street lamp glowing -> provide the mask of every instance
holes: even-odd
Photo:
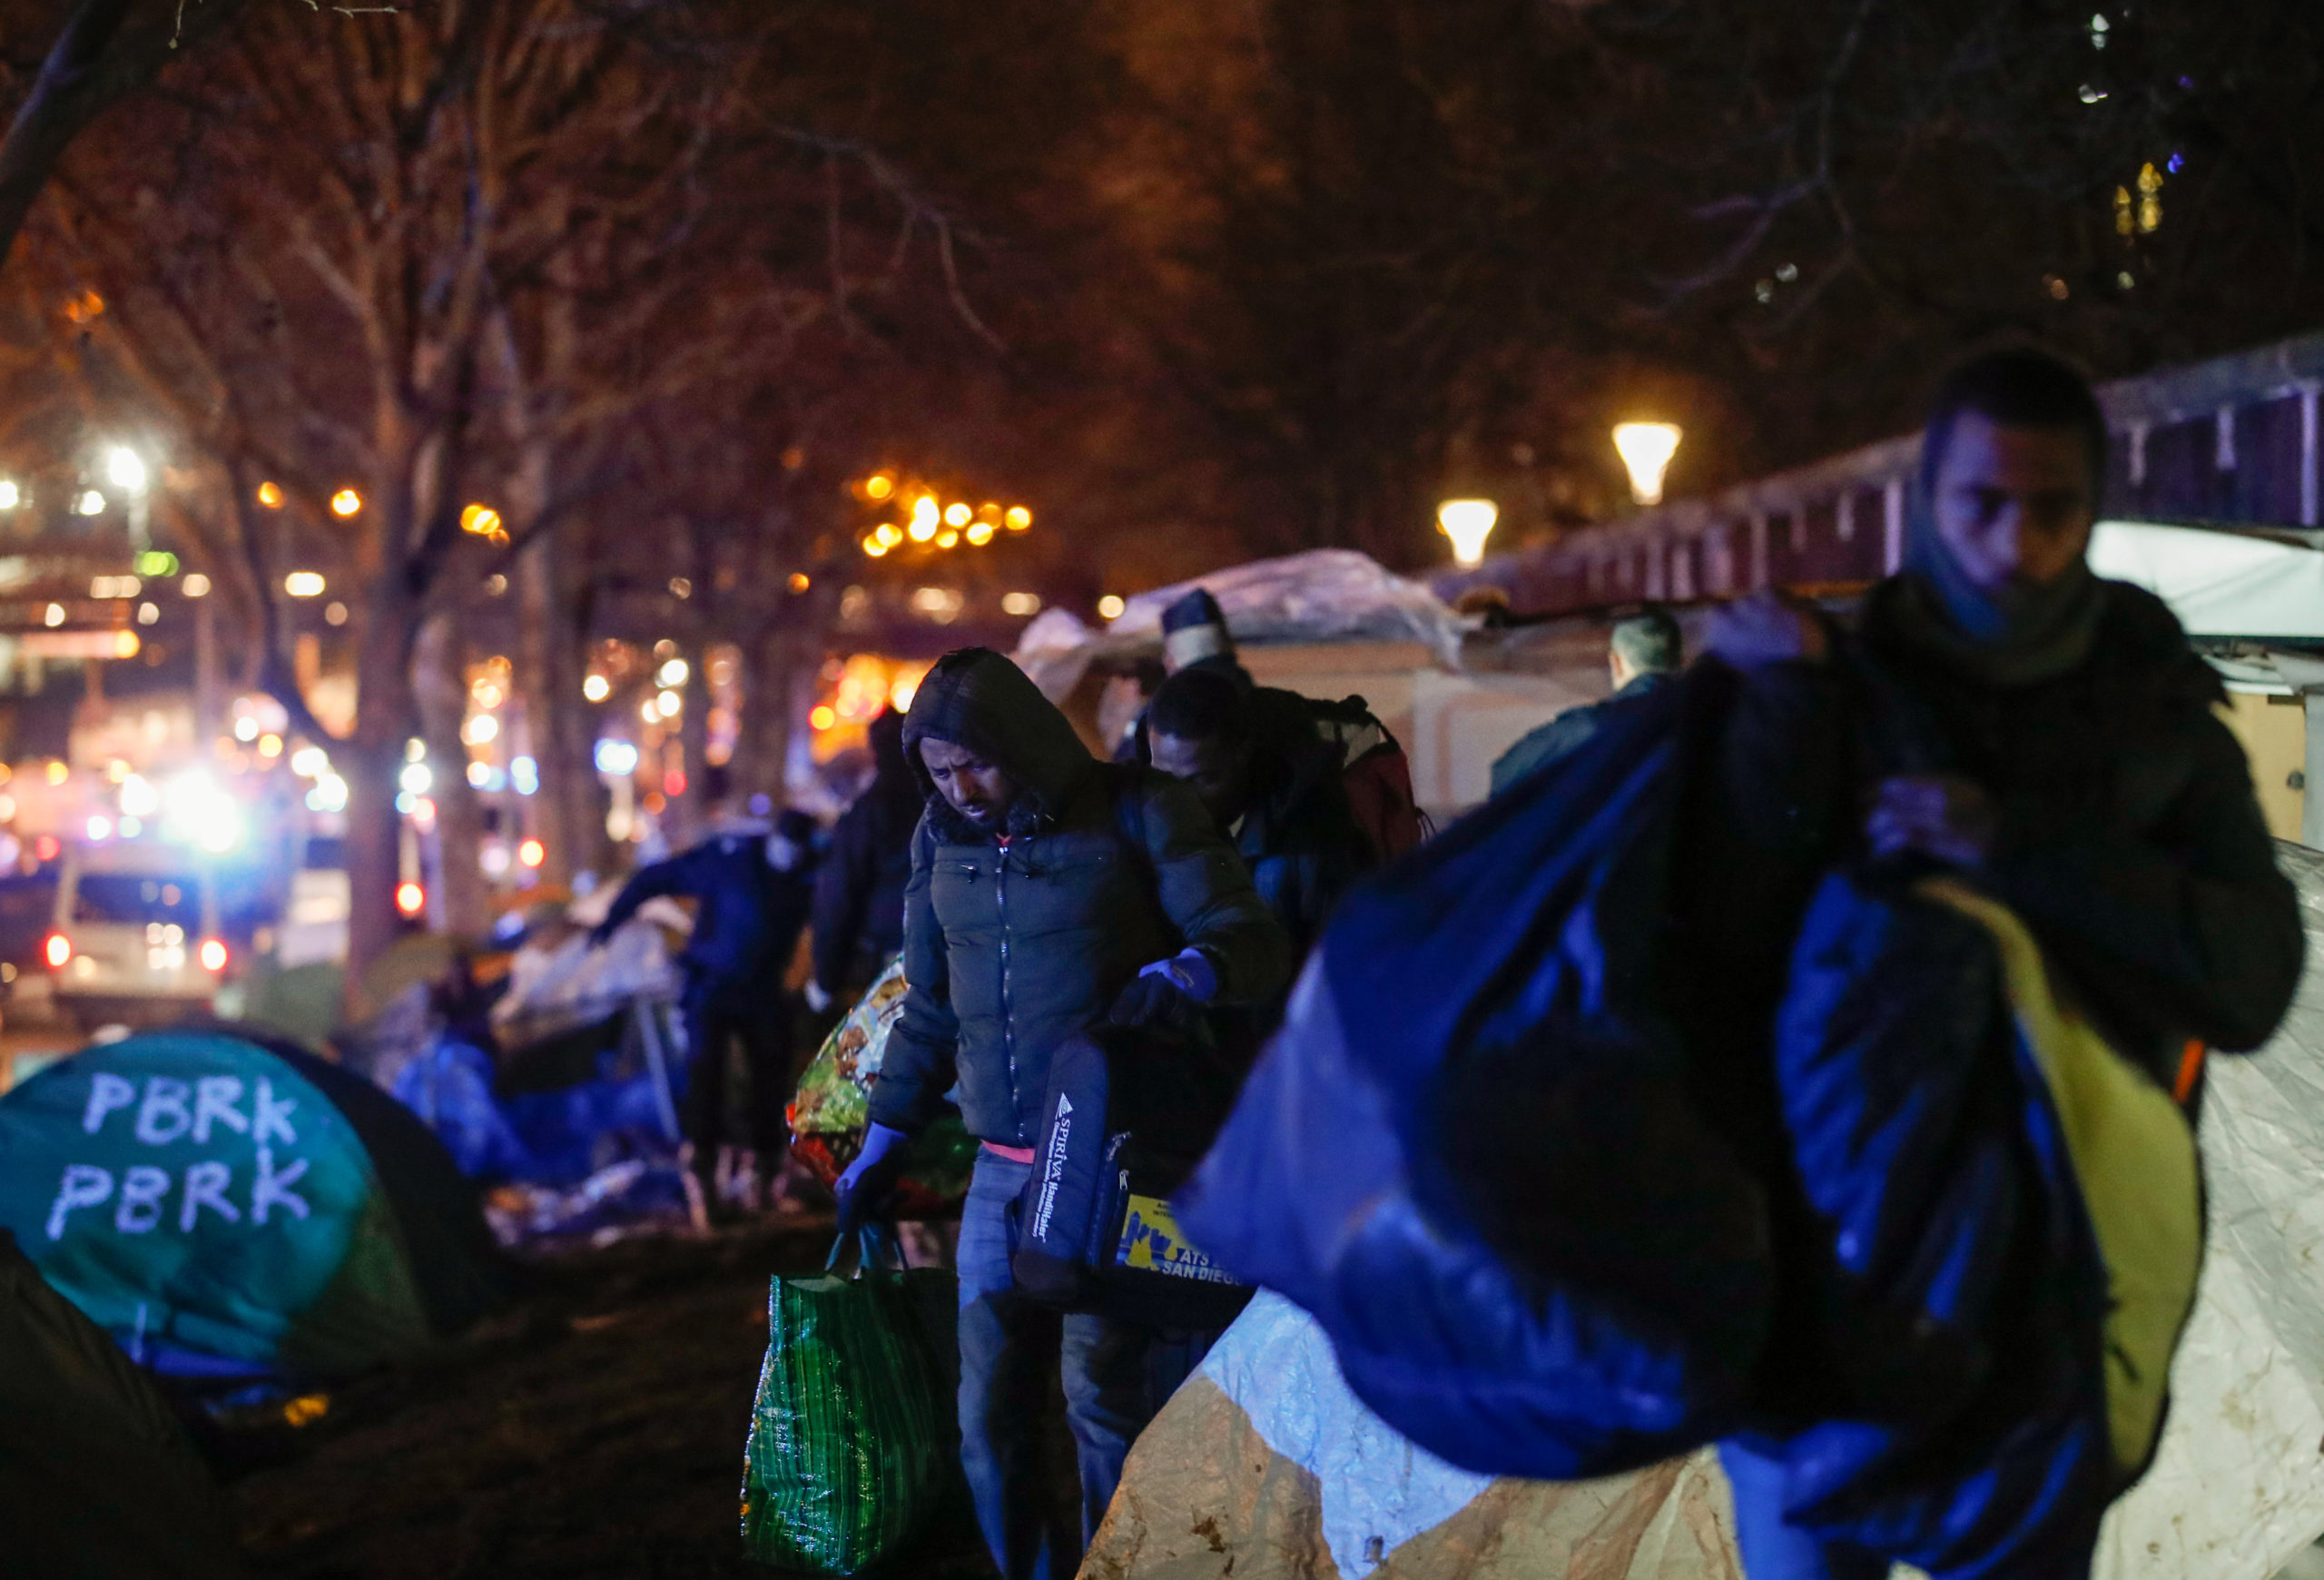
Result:
[[[285,593],[290,597],[303,598],[320,596],[326,588],[326,580],[320,573],[310,571],[293,571],[285,576],[283,586]]]
[[[1642,506],[1661,502],[1665,473],[1683,434],[1679,426],[1665,422],[1627,422],[1616,425],[1611,432],[1614,443],[1629,472],[1634,500]]]
[[[334,514],[343,518],[356,515],[362,508],[362,499],[354,489],[340,489],[330,497],[330,508]]]
[[[1029,528],[1032,523],[1032,515],[1029,509],[1020,505],[1011,507],[1005,512],[1004,522],[1010,531],[1021,531]]]
[[[603,675],[592,674],[586,676],[583,684],[583,691],[586,700],[594,703],[601,703],[609,696],[611,690],[610,681]]]
[[[113,446],[107,454],[107,478],[110,482],[133,494],[143,492],[147,486],[148,475],[145,463],[136,452],[125,446]]]
[[[972,512],[965,503],[956,502],[944,509],[943,518],[948,525],[957,528],[964,526],[971,519]]]
[[[937,500],[933,497],[924,496],[914,501],[911,522],[908,533],[912,541],[925,543],[936,535],[940,521],[940,509]]]
[[[1452,540],[1456,562],[1464,568],[1478,565],[1483,558],[1484,545],[1499,517],[1497,506],[1492,500],[1475,499],[1444,500],[1438,508],[1439,528]]]
[[[285,501],[284,492],[277,483],[271,481],[261,481],[256,491],[257,501],[262,506],[271,509],[281,509]]]

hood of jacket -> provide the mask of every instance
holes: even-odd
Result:
[[[1059,815],[1096,769],[1098,764],[1061,711],[1006,656],[981,647],[960,649],[944,656],[921,682],[903,724],[902,741],[908,765],[936,828],[947,838],[979,844],[988,836],[960,817],[938,792],[921,758],[920,744],[930,736],[962,746],[1005,771],[1020,789],[1009,817],[1009,833],[1032,833]]]

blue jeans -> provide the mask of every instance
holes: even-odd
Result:
[[[1784,1462],[1727,1440],[1718,1445],[1721,1464],[1732,1488],[1738,1544],[1745,1580],[1885,1580],[1891,1567],[1886,1560],[1868,1557],[1852,1549],[1832,1548],[1787,1523],[1783,1516]]]
[[[1176,1334],[1091,1315],[1060,1315],[1018,1296],[1009,1263],[1015,1239],[1012,1208],[1032,1170],[980,1149],[963,1211],[958,1252],[961,1457],[980,1526],[994,1562],[1006,1580],[1066,1580],[1078,1569],[1083,1550],[1111,1500],[1136,1436],[1202,1358],[1215,1335]],[[1050,1517],[1040,1444],[1052,1395],[1050,1378],[1060,1373],[1081,1493],[1078,1530]]]

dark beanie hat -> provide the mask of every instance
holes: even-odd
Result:
[[[1207,590],[1198,588],[1187,593],[1169,606],[1162,614],[1161,627],[1165,636],[1190,627],[1206,625],[1226,627],[1226,618],[1216,601]]]

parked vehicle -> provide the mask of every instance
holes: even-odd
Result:
[[[216,884],[199,860],[179,846],[123,843],[67,847],[58,879],[53,926],[42,947],[56,1010],[86,1028],[113,1023],[153,1025],[207,1017],[231,953],[221,933]]]

